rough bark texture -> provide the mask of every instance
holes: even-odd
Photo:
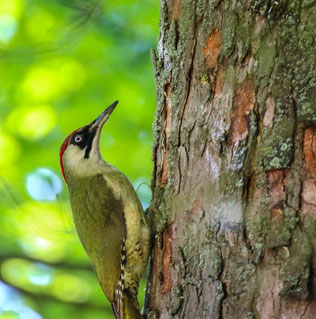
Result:
[[[226,0],[161,0],[160,34],[157,53],[152,53],[157,86],[157,109],[154,130],[155,142],[153,152],[155,167],[152,186],[154,194],[150,215],[155,235],[146,313],[148,318],[218,318],[227,319],[316,318],[316,74],[315,70],[316,0]]]

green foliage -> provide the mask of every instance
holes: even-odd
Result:
[[[151,147],[152,141],[151,126],[154,110],[154,83],[149,55],[150,48],[155,47],[158,30],[158,2],[143,0],[138,1],[124,0],[110,2],[94,0],[0,0],[0,88],[0,224],[0,319],[49,318],[113,318],[111,309],[102,293],[83,249],[75,233],[67,193],[59,168],[59,149],[65,137],[74,130],[90,122],[117,98],[120,103],[104,128],[101,141],[101,152],[106,160],[124,172],[133,183],[145,207],[149,203],[151,194],[149,188],[152,167],[151,158]],[[143,299],[145,282],[143,281],[138,298]]]

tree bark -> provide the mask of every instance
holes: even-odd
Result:
[[[155,237],[151,263],[151,273],[148,287],[146,312],[147,318],[216,318],[227,319],[316,318],[316,74],[315,70],[316,0],[226,0],[161,0],[160,34],[157,53],[153,53],[157,92],[157,108],[154,126],[154,148],[153,199],[149,213]]]

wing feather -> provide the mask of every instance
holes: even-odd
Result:
[[[113,190],[103,177],[102,173],[97,175],[85,178],[86,179],[70,190],[70,197],[76,228],[80,239],[92,263],[101,286],[105,294],[115,309],[120,319],[124,303],[119,296],[124,296],[124,269],[126,261],[126,249],[125,245],[126,233],[126,226],[123,208],[124,208],[123,202],[121,198],[116,198]]]

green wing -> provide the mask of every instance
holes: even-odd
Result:
[[[126,227],[124,218],[123,203],[120,198],[115,198],[113,191],[104,178],[102,173],[94,176],[85,178],[81,181],[79,186],[70,190],[70,196],[74,219],[77,231],[80,239],[92,263],[101,286],[105,294],[114,307],[117,317],[121,318],[121,309],[124,302],[124,279],[122,275],[124,272],[124,261],[126,261],[125,250]]]

